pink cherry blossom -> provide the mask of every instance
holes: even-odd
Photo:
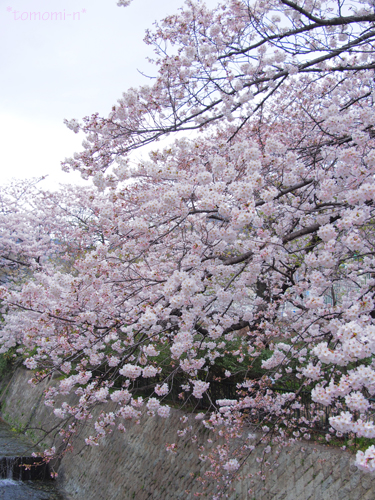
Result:
[[[78,426],[92,416],[92,408],[99,403],[103,410],[86,442],[94,446],[116,425],[124,431],[129,419],[142,425],[142,413],[167,418],[171,412],[166,402],[177,386],[180,406],[208,405],[207,412],[195,416],[218,440],[208,458],[216,478],[236,471],[253,446],[236,447],[246,417],[253,423],[262,415],[257,431],[265,443],[272,433],[279,445],[308,436],[321,416],[321,405],[329,408],[331,430],[327,435],[351,433],[374,438],[372,397],[375,393],[375,270],[374,227],[375,179],[374,60],[371,4],[347,0],[336,6],[329,2],[301,5],[288,1],[249,2],[234,0],[212,9],[190,0],[181,11],[161,21],[144,38],[155,51],[155,75],[146,85],[126,90],[105,118],[98,115],[65,121],[70,130],[86,134],[81,151],[63,162],[64,171],[77,170],[94,184],[89,188],[66,186],[51,194],[37,180],[14,182],[0,190],[1,327],[0,350],[22,358],[26,367],[34,371],[32,384],[57,374],[56,383],[46,391],[46,403],[61,419],[72,418],[72,428],[62,429],[67,448]],[[374,471],[374,449],[356,455],[358,468]],[[234,395],[216,400],[214,384],[227,384],[235,380]],[[308,390],[315,407],[307,412],[303,396]],[[74,407],[63,402],[70,393],[78,397]],[[262,372],[255,377],[248,367],[260,363]],[[186,421],[180,437],[189,435]],[[178,452],[175,442],[167,449]]]

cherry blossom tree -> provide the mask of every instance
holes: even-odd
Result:
[[[90,191],[75,188],[67,185],[57,193],[49,193],[39,188],[43,179],[32,179],[23,181],[14,181],[10,184],[2,187],[0,191],[0,223],[1,227],[0,250],[0,263],[2,274],[2,281],[8,285],[14,286],[21,277],[22,273],[31,274],[36,270],[41,269],[43,264],[60,258],[66,258],[66,254],[74,255],[93,245],[95,240],[102,240],[103,236],[97,233],[89,236],[78,244],[75,240],[74,234],[77,227],[85,228],[86,233],[81,234],[89,234],[88,221],[94,218],[99,209],[90,208],[89,200],[95,195]]]
[[[0,257],[1,279],[2,283],[9,282],[19,269],[28,269],[31,265],[30,259],[34,257],[35,262],[46,251],[42,249],[43,244],[41,241],[42,236],[39,233],[39,243],[35,246],[35,240],[38,239],[38,232],[36,226],[31,233],[29,223],[31,218],[33,193],[35,193],[35,184],[39,181],[35,180],[34,181],[18,182],[14,182],[10,185],[0,189],[0,214],[1,224]],[[34,253],[37,248],[37,254]]]
[[[370,398],[375,394],[374,225],[375,168],[374,115],[374,5],[364,2],[231,1],[212,10],[190,0],[178,15],[168,17],[145,38],[155,49],[158,72],[152,85],[126,91],[107,119],[94,116],[66,122],[71,129],[85,131],[84,151],[64,161],[62,168],[79,170],[84,178],[92,177],[95,189],[40,194],[37,203],[60,258],[44,260],[21,289],[2,288],[2,298],[9,310],[1,335],[3,350],[18,346],[28,367],[37,371],[35,381],[59,371],[65,377],[46,394],[46,402],[60,418],[67,443],[79,422],[89,419],[94,405],[115,401],[116,411],[103,411],[86,443],[94,444],[116,425],[123,431],[126,419],[141,421],[142,411],[167,418],[170,410],[165,402],[179,373],[185,378],[180,397],[195,402],[210,393],[211,373],[220,362],[231,356],[240,368],[234,375],[226,371],[221,378],[234,376],[239,388],[236,399],[211,400],[211,407],[201,421],[229,441],[212,461],[214,471],[229,479],[255,447],[249,437],[231,454],[231,446],[245,421],[262,415],[259,443],[272,439],[275,444],[310,436],[320,417],[315,414],[296,417],[295,409],[303,409],[302,392],[310,392],[312,401],[330,408],[330,435],[349,433],[375,439],[374,408]],[[357,454],[356,465],[365,470],[375,470],[375,446]],[[267,351],[262,378],[250,379],[251,365]],[[149,381],[154,394],[143,398],[134,390],[141,379]],[[136,163],[131,152],[151,144],[156,148]],[[77,404],[56,403],[58,395],[77,394]],[[156,140],[175,134],[166,147],[157,149]],[[292,379],[293,389],[286,393],[276,389]]]

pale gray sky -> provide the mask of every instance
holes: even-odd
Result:
[[[55,186],[57,182],[81,182],[79,174],[64,174],[60,168],[60,161],[81,149],[82,136],[76,135],[65,127],[62,119],[81,118],[96,112],[106,116],[124,90],[148,81],[136,70],[152,73],[156,70],[147,63],[146,56],[152,56],[152,49],[143,42],[145,29],[152,27],[153,22],[177,11],[183,4],[183,0],[136,0],[127,8],[117,7],[116,0],[0,0],[0,30],[1,44],[0,57],[1,79],[0,108],[0,132],[1,144],[0,183],[4,183],[11,177],[21,178],[49,174],[49,181],[46,185]],[[61,20],[52,15],[53,12],[62,12]],[[207,5],[216,6],[217,0],[208,0]],[[40,12],[41,20],[34,16],[31,12]]]

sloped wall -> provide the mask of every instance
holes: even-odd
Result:
[[[84,443],[84,436],[75,438],[74,452],[66,455],[56,466],[59,474],[58,483],[67,500],[144,500],[149,499],[172,500],[176,499],[193,500],[195,493],[201,490],[200,483],[194,478],[205,472],[208,464],[200,461],[197,446],[186,440],[179,441],[175,431],[181,427],[179,411],[173,411],[170,419],[144,417],[141,425],[129,424],[125,434],[115,431],[104,439],[100,447],[87,447]],[[299,443],[282,450],[277,460],[278,464],[267,475],[267,480],[263,483],[256,474],[260,467],[254,454],[241,474],[254,474],[256,479],[239,480],[234,484],[235,490],[230,499],[252,500],[375,500],[375,477],[359,472],[352,464],[354,458],[351,454],[332,448]],[[26,383],[31,376],[26,370],[17,370],[3,397],[2,413],[5,420],[15,426],[27,426],[29,435],[36,441],[42,435],[38,428],[51,429],[57,421],[49,408],[43,405],[43,391],[48,383],[34,387]],[[192,418],[192,424],[199,441],[207,431]],[[165,451],[165,443],[179,442],[178,453],[173,455]],[[45,445],[52,445],[53,435],[43,440]],[[212,497],[213,485],[206,492],[208,498]]]

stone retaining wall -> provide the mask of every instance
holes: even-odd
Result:
[[[144,417],[141,425],[129,424],[125,434],[115,431],[104,439],[99,447],[87,447],[84,443],[84,436],[75,438],[74,452],[66,455],[56,465],[59,474],[58,483],[67,500],[144,500],[148,499],[169,500],[179,499],[192,500],[201,487],[196,477],[204,473],[209,464],[199,461],[197,446],[187,440],[178,440],[175,431],[181,427],[180,419],[181,413],[174,411],[169,419]],[[255,474],[254,485],[251,479],[238,480],[233,485],[236,491],[230,495],[231,500],[375,500],[375,477],[358,471],[353,465],[353,455],[331,447],[300,443],[282,450],[277,460],[278,466],[268,473],[266,482],[262,482],[256,474],[260,467],[256,460],[262,450],[250,457],[241,475]],[[29,436],[35,441],[43,436],[39,428],[51,429],[57,421],[50,409],[43,404],[43,391],[49,383],[35,387],[27,383],[31,375],[25,370],[17,370],[2,397],[2,415],[11,425],[20,428],[27,428]],[[192,424],[199,441],[207,431],[192,418]],[[179,447],[176,456],[165,451],[165,443],[177,442]],[[44,440],[44,445],[51,446],[53,439],[52,434]],[[212,498],[213,484],[206,492],[204,498]]]

